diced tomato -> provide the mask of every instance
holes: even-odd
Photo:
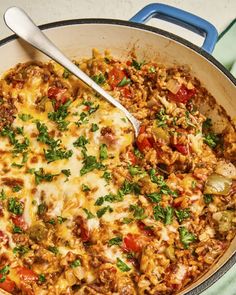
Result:
[[[128,158],[132,165],[135,165],[137,162],[137,158],[134,153],[133,151],[128,151],[127,155],[128,153]]]
[[[138,137],[137,138],[136,142],[138,149],[142,152],[143,152],[147,149],[149,149],[153,147],[155,142],[154,143],[154,139],[150,137],[148,137],[147,133],[145,137],[146,127],[147,126],[142,125],[140,128]]]
[[[10,278],[6,277],[6,279],[2,282],[0,282],[0,289],[2,289],[6,291],[7,292],[12,293],[14,290],[16,286],[15,282],[13,282]],[[0,279],[2,278],[2,274],[0,274]]]
[[[180,144],[176,144],[174,147],[181,153],[184,155],[187,155],[188,153],[188,149],[186,145]]]
[[[138,136],[136,143],[138,147],[138,149],[142,152],[143,152],[147,149],[149,149],[153,147],[153,145],[149,138],[145,137],[141,140],[140,140]]]
[[[127,66],[131,66],[132,62],[131,61],[127,61],[126,64]]]
[[[66,90],[55,86],[53,86],[48,89],[48,98],[49,98],[56,101],[55,108],[56,111],[61,105],[65,104],[65,101],[66,103],[68,99],[65,94]]]
[[[12,221],[14,224],[16,226],[20,228],[25,231],[27,229],[27,225],[22,216],[20,216],[12,215],[11,217]]]
[[[141,230],[143,232],[148,236],[153,236],[154,234],[153,230],[149,227],[146,226],[142,221],[138,221],[138,226]]]
[[[84,219],[82,216],[77,216],[76,219],[76,223],[79,228],[80,232],[80,235],[79,235],[83,243],[84,242],[88,242],[90,238],[90,234]]]
[[[133,235],[135,234],[128,233],[124,239],[124,244],[123,249],[128,252],[137,252],[135,253],[141,252],[142,249],[139,239],[138,240],[139,236],[137,235]]]
[[[108,79],[110,86],[114,89],[122,80],[126,75],[125,74],[124,70],[119,69],[115,67],[108,73]]]
[[[195,88],[191,89],[189,89],[184,85],[182,85],[179,90],[176,94],[169,92],[168,96],[170,99],[175,101],[178,102],[186,104],[190,99],[196,92],[196,90]]]
[[[132,94],[129,88],[125,87],[122,87],[120,90],[120,91],[122,95],[123,96],[127,98],[132,98]]]
[[[24,267],[20,267],[17,269],[17,273],[19,274],[21,280],[29,282],[30,280],[30,282],[37,281],[38,279],[38,275],[32,270],[28,268]]]

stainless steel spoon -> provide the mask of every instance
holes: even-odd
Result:
[[[128,110],[110,95],[102,88],[97,84],[66,57],[47,37],[34,23],[24,10],[20,8],[16,7],[11,7],[7,9],[4,15],[4,19],[7,26],[15,33],[24,40],[60,64],[67,69],[86,84],[107,100],[109,102],[123,112],[132,124],[134,129],[135,134],[136,138],[139,132],[140,123]]]

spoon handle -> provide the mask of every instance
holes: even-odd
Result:
[[[21,38],[57,62],[67,69],[103,97],[109,102],[123,112],[132,124],[135,132],[135,136],[137,136],[139,131],[140,126],[140,122],[122,105],[110,95],[101,87],[97,84],[66,57],[48,38],[34,23],[24,10],[20,8],[16,7],[10,7],[5,13],[4,18],[6,25]]]

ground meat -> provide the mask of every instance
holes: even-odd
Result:
[[[0,96],[0,131],[4,126],[8,126],[12,124],[15,118],[16,110],[16,108],[14,104],[13,99],[4,99],[4,98]]]
[[[24,234],[20,234],[16,233],[12,235],[13,240],[16,244],[25,245],[23,246],[28,245],[29,241],[29,239],[28,235]]]
[[[21,188],[24,184],[24,181],[21,179],[17,178],[3,177],[2,179],[2,183],[7,186],[12,187],[10,188],[17,186],[21,186]]]

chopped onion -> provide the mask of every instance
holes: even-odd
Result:
[[[216,173],[228,178],[232,179],[236,179],[236,167],[231,163],[227,163],[224,161],[220,161],[217,165],[215,172],[216,172]]]
[[[165,249],[165,253],[168,258],[172,261],[176,261],[175,252],[173,245],[171,245]]]
[[[169,80],[168,81],[166,85],[167,89],[174,94],[176,94],[179,90],[181,88],[181,84],[179,84],[177,80],[171,79]]]
[[[204,189],[204,194],[210,194],[223,195],[227,195],[229,192],[232,184],[232,180],[221,175],[214,173],[210,175],[207,180]]]
[[[170,136],[167,130],[164,129],[160,127],[154,126],[152,129],[152,131],[156,138],[159,138],[163,140],[168,144],[170,141]]]

